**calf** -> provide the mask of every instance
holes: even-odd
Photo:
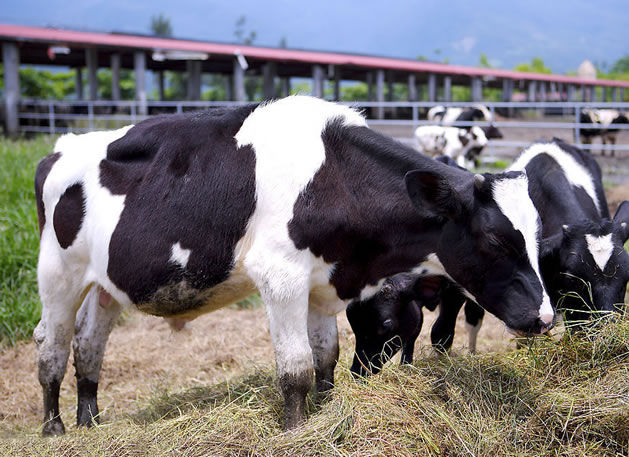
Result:
[[[309,97],[291,97],[263,104],[150,118],[135,126],[114,131],[62,136],[37,169],[35,184],[41,234],[38,277],[43,316],[33,335],[38,347],[39,380],[44,394],[44,434],[64,433],[58,400],[73,337],[78,395],[77,424],[89,425],[98,420],[97,386],[106,340],[122,306],[133,306],[152,315],[188,320],[259,291],[266,306],[281,391],[284,397],[285,425],[293,428],[305,418],[305,399],[314,378],[317,392],[331,389],[338,352],[336,316],[353,299],[366,299],[379,290],[385,278],[406,271],[450,277],[480,304],[521,334],[541,334],[553,325],[554,313],[538,272],[538,214],[528,196],[525,172],[478,175],[441,164],[367,128],[364,117],[350,108]]]
[[[351,302],[347,309],[347,317],[356,338],[356,346],[351,371],[355,376],[364,376],[378,373],[384,363],[402,349],[401,364],[412,363],[415,342],[421,330],[423,321],[422,307],[434,311],[440,305],[438,317],[431,330],[431,339],[434,348],[440,351],[448,350],[452,344],[457,314],[467,299],[460,287],[445,277],[437,276],[422,276],[410,274],[399,274],[387,280],[380,291],[367,300]],[[475,353],[477,332],[485,312],[470,300],[465,306],[466,320],[468,324],[469,350]]]
[[[589,154],[558,139],[554,139],[550,142],[536,143],[525,150],[509,169],[526,171],[529,181],[529,193],[541,216],[543,238],[540,255],[540,261],[542,276],[554,306],[564,311],[565,320],[573,325],[589,318],[591,311],[614,311],[623,302],[629,276],[629,255],[623,246],[629,237],[629,201],[623,202],[610,221],[602,185],[600,167]],[[352,304],[348,309],[348,318],[356,334],[356,354],[352,372],[365,375],[365,366],[377,372],[383,361],[395,354],[396,345],[375,344],[382,340],[374,338],[383,322],[382,316],[385,312],[392,323],[387,334],[388,339],[399,338],[405,348],[413,346],[417,334],[408,334],[394,324],[402,321],[407,328],[422,322],[416,318],[416,313],[409,313],[406,308],[391,304],[390,296],[413,297],[418,300],[422,298],[417,285],[408,281],[403,284],[392,282],[400,291],[376,294],[368,302]],[[439,344],[440,340],[451,344],[456,317],[465,298],[461,292],[440,290],[441,310],[438,336],[433,335],[433,344]],[[476,337],[484,312],[472,300],[466,300],[466,320],[470,337],[470,350],[474,350]],[[440,158],[444,163],[455,166],[450,159]],[[369,320],[362,317],[375,315],[376,319]],[[362,309],[361,314],[353,311],[352,307]],[[376,342],[367,346],[366,341]]]
[[[467,156],[476,157],[488,141],[483,130],[479,127],[475,126],[469,130],[453,127],[431,126],[419,126],[415,132],[415,137],[419,151],[432,156],[443,154],[453,159],[461,166],[465,166]]]
[[[606,109],[583,109],[580,114],[579,122],[583,124],[593,124],[595,128],[584,128],[580,129],[580,138],[582,143],[587,144],[591,144],[593,137],[600,136],[602,144],[615,145],[619,129],[615,129],[611,126],[622,124],[629,124],[629,120],[625,114],[616,110]],[[605,156],[605,149],[603,148],[600,153]],[[614,151],[611,149],[611,156],[614,156]]]

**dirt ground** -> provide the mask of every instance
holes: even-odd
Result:
[[[242,310],[226,308],[201,317],[189,323],[182,332],[173,332],[162,319],[134,312],[115,327],[109,340],[99,384],[99,403],[104,423],[137,411],[144,406],[152,394],[166,390],[177,391],[200,385],[207,386],[240,374],[251,373],[256,367],[267,368],[274,366],[274,355],[264,309]],[[0,349],[0,438],[39,432],[42,412],[41,390],[36,376],[35,347],[32,342],[23,342],[12,348]],[[480,352],[501,351],[516,347],[502,324],[492,316],[488,316],[479,335],[478,348]],[[70,362],[61,390],[61,414],[67,427],[74,427],[76,412],[76,388],[73,367]],[[341,360],[337,369],[349,369],[354,343],[353,334],[345,317],[342,313],[338,318],[341,347]],[[434,357],[429,344],[429,331],[437,314],[426,312],[424,326],[416,347],[416,357]],[[453,349],[455,353],[466,351],[467,340],[461,313]]]

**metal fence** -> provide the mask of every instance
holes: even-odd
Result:
[[[237,106],[245,103],[239,102],[170,101],[151,101],[144,103],[133,101],[64,101],[20,100],[18,115],[21,132],[55,134],[69,132],[83,132],[116,128],[135,123],[152,115],[167,113],[175,113],[228,106]],[[572,130],[574,143],[585,149],[607,151],[629,151],[629,144],[604,145],[580,143],[580,130],[596,128],[594,124],[584,124],[579,122],[580,111],[585,108],[629,110],[629,103],[602,102],[482,102],[492,113],[493,125],[501,129],[548,129],[550,137],[553,130]],[[404,142],[411,143],[413,130],[418,126],[440,124],[425,119],[427,110],[438,105],[457,107],[469,107],[479,104],[471,102],[344,102],[348,105],[366,112],[369,125],[376,128],[389,126],[406,127],[406,132],[401,135],[392,135]],[[502,148],[519,148],[527,145],[532,140],[516,141],[507,139],[490,141],[490,151]],[[488,126],[489,122],[454,122],[454,126],[467,127],[475,125]],[[629,130],[629,125],[614,124],[614,129]]]

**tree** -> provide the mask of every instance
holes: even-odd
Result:
[[[610,69],[610,73],[619,74],[628,73],[629,75],[629,55],[628,55],[619,59],[612,65]]]
[[[151,17],[150,29],[153,34],[154,35],[162,37],[172,37],[173,35],[172,27],[170,21],[170,19],[161,13]]]
[[[488,59],[486,55],[487,54],[481,53],[480,55],[479,64],[481,67],[486,68],[493,68]]]
[[[551,68],[546,67],[544,63],[542,58],[538,57],[534,57],[530,64],[526,63],[520,64],[515,66],[514,70],[518,71],[527,72],[541,73],[546,74],[551,74],[552,72]]]
[[[256,40],[257,34],[254,30],[250,30],[248,35],[245,30],[246,22],[246,15],[241,15],[236,22],[234,34],[238,43],[241,43],[247,45],[251,45]]]

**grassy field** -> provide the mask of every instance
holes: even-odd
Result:
[[[6,139],[0,139],[0,344],[13,343],[21,339],[30,338],[33,329],[39,319],[40,309],[36,279],[36,269],[38,242],[38,232],[33,180],[37,163],[43,156],[52,151],[54,140],[47,136],[41,136],[36,139],[11,141]]]

